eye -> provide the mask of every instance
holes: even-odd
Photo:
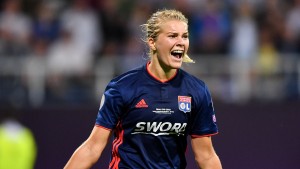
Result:
[[[189,35],[188,34],[184,34],[182,37],[182,38],[187,39],[189,38]]]
[[[171,38],[176,38],[178,36],[174,34],[173,34],[168,36]]]

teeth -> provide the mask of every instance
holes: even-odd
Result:
[[[173,51],[172,52],[172,53],[181,54],[184,52],[181,50],[175,50]]]
[[[185,51],[182,50],[174,50],[170,53],[177,58],[181,58],[183,56],[183,52]]]

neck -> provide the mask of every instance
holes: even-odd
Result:
[[[155,78],[162,82],[165,82],[173,78],[176,74],[177,73],[177,69],[164,68],[158,63],[152,61],[148,63],[147,68],[150,74]]]

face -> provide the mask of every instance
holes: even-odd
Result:
[[[187,24],[185,22],[176,20],[171,20],[165,22],[161,24],[160,28],[160,32],[155,42],[152,38],[153,41],[150,40],[150,48],[155,50],[154,55],[153,57],[152,55],[152,59],[157,59],[163,69],[177,69],[181,67],[183,59],[184,54],[187,53],[188,47],[189,47],[188,28]]]

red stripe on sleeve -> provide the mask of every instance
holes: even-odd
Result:
[[[191,135],[191,137],[196,138],[207,137],[212,136],[218,134],[218,132],[216,133],[204,135]]]
[[[120,156],[118,151],[118,147],[123,143],[123,139],[124,131],[121,126],[122,125],[118,125],[116,129],[116,133],[117,137],[113,142],[112,155],[113,156],[111,161],[109,165],[109,168],[112,169],[118,169],[118,167],[120,160]]]

